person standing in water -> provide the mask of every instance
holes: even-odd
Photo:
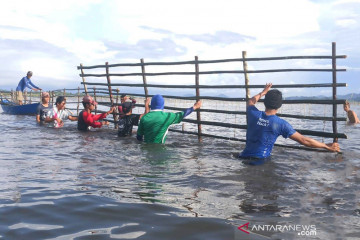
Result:
[[[164,112],[164,100],[161,95],[157,94],[152,97],[151,102],[151,108],[150,112],[143,116],[140,121],[137,133],[137,139],[140,141],[144,140],[147,143],[165,143],[169,127],[173,124],[180,123],[183,119],[194,111],[200,108],[202,104],[201,101],[197,101],[193,106],[181,112],[174,113],[172,112]]]
[[[53,127],[58,128],[63,127],[64,123],[63,121],[67,119],[71,120],[72,121],[76,121],[79,119],[76,117],[72,116],[70,112],[69,111],[65,109],[66,102],[66,98],[63,96],[58,96],[56,100],[56,101],[55,105],[51,111],[49,111],[47,116],[45,120],[46,123],[49,123],[48,127]]]
[[[43,124],[50,110],[51,112],[52,108],[49,104],[50,98],[50,96],[48,92],[42,92],[41,97],[41,102],[38,107],[37,110],[36,119],[37,123],[42,124]]]
[[[118,130],[118,136],[121,137],[130,136],[132,135],[133,125],[138,126],[138,124],[141,118],[150,111],[150,107],[149,106],[150,102],[150,98],[145,99],[145,110],[143,114],[132,114],[132,110],[135,104],[133,100],[129,99],[125,101],[125,102],[121,104],[122,113],[123,113],[120,117],[118,124],[119,129]]]
[[[116,107],[112,107],[108,112],[95,115],[90,112],[94,111],[95,107],[98,103],[90,96],[85,96],[83,99],[82,103],[84,107],[84,110],[79,113],[78,121],[77,125],[77,129],[81,131],[88,131],[90,127],[96,128],[100,128],[104,125],[109,125],[109,121],[105,121],[99,122],[99,120],[106,118],[106,116],[114,112],[115,108]]]
[[[358,118],[356,113],[354,111],[350,110],[350,103],[347,101],[343,104],[344,110],[347,114],[348,120],[349,118],[349,123],[356,124],[356,123],[360,123],[360,122],[359,118]]]
[[[248,126],[246,136],[246,144],[245,148],[239,156],[239,158],[244,159],[244,162],[249,164],[256,163],[260,164],[269,159],[277,137],[281,135],[285,138],[289,138],[305,146],[313,148],[322,148],[332,152],[339,152],[340,150],[338,143],[331,143],[325,144],[308,137],[306,137],[294,130],[292,126],[286,121],[276,116],[277,111],[282,105],[282,93],[277,89],[270,90],[272,86],[272,83],[268,83],[262,91],[254,96],[247,102],[248,122]],[[264,102],[265,108],[265,112],[259,110],[254,106],[264,95],[265,97]]]

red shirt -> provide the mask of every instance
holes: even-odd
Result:
[[[87,112],[88,111],[83,111],[83,112],[82,116],[84,121],[86,125],[91,126],[94,128],[100,128],[102,127],[102,123],[101,122],[97,122],[98,120],[106,118],[106,113],[99,114],[95,115]]]

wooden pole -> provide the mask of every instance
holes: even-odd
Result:
[[[51,94],[51,105],[55,104],[54,103],[54,98],[53,100],[54,96],[54,91],[51,91],[50,96]]]
[[[78,87],[78,97],[77,110],[77,116],[79,116],[79,112],[80,98],[80,87]]]
[[[249,79],[248,74],[248,66],[246,61],[245,60],[247,56],[247,52],[246,51],[242,51],[243,65],[244,75],[245,83],[246,99],[246,104],[250,98]],[[246,114],[246,122],[248,125],[248,114]],[[246,107],[246,111],[247,113],[247,109]]]
[[[63,92],[63,96],[66,97],[66,89],[64,88]]]
[[[116,102],[116,107],[118,110],[119,98],[119,91],[120,93],[119,88],[117,88],[116,93],[117,91]]]
[[[106,74],[108,85],[109,94],[110,98],[111,107],[112,107],[114,103],[112,93],[111,82],[109,74],[109,69],[108,62],[105,63],[106,67]],[[114,124],[114,128],[116,129],[118,128],[118,124],[116,112],[113,112]]]
[[[199,69],[198,56],[195,56],[195,76],[196,94],[196,101],[199,101],[200,99],[200,90],[198,86],[199,86]],[[198,141],[201,142],[202,140],[202,127],[201,123],[198,123]],[[199,110],[197,110],[197,121],[201,121],[201,115]]]
[[[336,42],[332,42],[332,71],[333,89],[332,87],[333,93],[333,100],[336,100],[337,98],[337,89],[336,85],[337,81],[336,74]],[[333,120],[332,125],[333,129],[333,133],[337,134],[337,121],[335,120],[337,116],[337,104],[334,103],[333,106]],[[334,137],[333,142],[338,142],[338,139]]]
[[[148,97],[148,93],[147,82],[146,75],[144,74],[146,74],[145,70],[144,59],[141,59],[140,61],[141,63],[142,75],[144,87],[145,99]]]
[[[26,104],[27,102],[27,91],[24,91],[24,95],[23,93],[24,97],[24,103],[22,104]]]
[[[30,90],[30,96],[29,103],[32,103],[32,90]]]
[[[96,92],[96,88],[94,85],[93,89],[94,93],[94,99],[96,103],[97,101]],[[95,105],[95,114],[97,114],[97,105]]]
[[[83,66],[84,65],[80,64],[80,68],[82,76],[82,79],[84,87],[85,94],[88,95],[88,94],[85,78],[83,76],[84,75]]]

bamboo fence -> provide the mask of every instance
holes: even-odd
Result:
[[[164,98],[172,99],[193,100],[205,99],[210,100],[225,101],[246,102],[250,97],[250,89],[261,88],[265,85],[255,84],[250,84],[250,74],[254,75],[263,73],[300,72],[328,72],[332,73],[332,77],[331,82],[327,83],[307,84],[273,84],[273,88],[332,88],[332,99],[314,99],[284,100],[283,104],[319,104],[332,106],[332,117],[312,116],[308,116],[292,114],[279,114],[277,116],[298,119],[304,119],[314,121],[332,121],[332,132],[317,131],[313,131],[305,129],[295,129],[301,133],[307,135],[328,138],[332,138],[335,143],[340,138],[348,138],[344,133],[338,133],[337,124],[338,121],[346,121],[346,118],[338,117],[337,110],[337,105],[345,103],[345,99],[337,99],[337,87],[347,87],[347,83],[337,83],[337,72],[342,72],[347,70],[338,68],[337,69],[336,60],[346,58],[346,55],[336,55],[336,43],[332,43],[332,54],[329,56],[292,56],[257,58],[248,58],[246,51],[242,51],[242,58],[211,60],[199,60],[197,56],[192,61],[162,62],[145,62],[144,59],[140,59],[140,63],[128,63],[110,64],[106,61],[105,65],[84,66],[81,63],[78,67],[84,88],[84,94],[90,94],[87,87],[92,86],[94,87],[93,95],[99,94],[104,96],[109,95],[109,102],[98,102],[107,106],[119,105],[118,101],[114,101],[114,96],[118,97],[121,94],[143,97],[151,97],[154,95],[149,94],[149,88],[172,89],[194,89],[194,96],[163,95]],[[174,129],[169,130],[198,136],[199,142],[204,137],[210,137],[244,142],[246,140],[241,138],[219,136],[211,134],[206,134],[202,133],[202,125],[215,126],[238,129],[247,129],[247,125],[232,124],[224,122],[207,121],[201,120],[201,113],[205,112],[214,113],[227,114],[246,115],[246,109],[243,111],[235,111],[211,109],[202,109],[196,111],[196,120],[192,119],[185,119],[182,121],[197,125],[197,131],[182,131]],[[305,60],[303,59],[322,60],[331,60],[332,68],[292,68],[264,69],[248,70],[248,63],[252,62],[288,60]],[[243,76],[245,80],[243,84],[215,85],[200,85],[200,77],[204,75],[215,75],[235,74]],[[194,84],[154,84],[148,83],[147,77],[154,76],[185,76],[183,75],[194,76]],[[200,94],[200,89],[245,89],[245,97],[223,97],[205,96]],[[199,71],[200,66],[208,64],[218,64],[222,63],[242,63],[242,68],[233,70]],[[194,71],[168,71],[146,72],[146,66],[161,66],[163,70],[170,66],[179,66],[182,65],[194,65]],[[110,79],[114,77],[122,79],[132,77],[141,77],[142,83],[134,83],[126,79],[126,83],[112,83]],[[123,92],[113,89],[114,87],[121,88],[121,87],[142,88],[144,93],[134,92]],[[133,68],[141,68],[131,72],[115,72],[120,68]],[[182,111],[184,108],[165,106],[166,110]],[[86,78],[92,78],[101,79],[99,82],[87,81]],[[112,122],[117,123],[117,115],[114,114]],[[303,147],[280,145],[284,147],[301,148]],[[136,106],[144,107],[143,103]],[[100,73],[103,68],[105,73]]]

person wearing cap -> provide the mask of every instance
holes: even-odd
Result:
[[[123,104],[126,102],[132,102],[133,109],[134,107],[135,109],[136,100],[130,97],[125,94],[122,94],[120,98],[120,100],[121,104],[118,107],[118,114],[119,112],[120,116],[125,114],[123,110]]]
[[[77,129],[81,131],[85,131],[89,130],[89,127],[98,128],[100,128],[104,125],[109,125],[109,122],[105,121],[99,122],[99,120],[106,118],[106,116],[112,113],[115,109],[115,107],[112,107],[108,112],[95,115],[90,112],[95,109],[95,105],[99,104],[91,97],[91,96],[85,96],[82,101],[84,108],[84,110],[79,113],[78,121],[77,125]]]
[[[150,107],[149,106],[150,102],[150,98],[145,99],[145,110],[143,114],[132,114],[132,110],[134,107],[134,99],[129,99],[125,100],[125,102],[121,104],[122,113],[123,113],[120,117],[118,124],[118,136],[121,137],[130,136],[132,135],[133,125],[138,126],[139,120],[146,114],[150,111]]]
[[[272,83],[268,83],[265,87],[262,92],[254,96],[247,102],[248,126],[246,136],[246,144],[245,148],[239,156],[246,163],[253,165],[261,164],[270,159],[270,156],[275,142],[278,136],[282,135],[285,138],[289,138],[305,146],[313,148],[322,148],[332,152],[339,152],[340,150],[338,143],[331,143],[327,144],[319,142],[311,138],[303,136],[295,130],[293,128],[288,122],[276,116],[277,111],[282,105],[282,93],[276,89],[270,90],[272,86]],[[254,106],[264,95],[265,97],[264,102],[265,108],[265,112],[259,110]]]
[[[52,108],[49,104],[50,96],[48,92],[42,92],[41,97],[41,102],[38,107],[37,110],[36,119],[37,123],[42,124],[44,123],[45,119],[49,112],[50,110],[51,112]]]
[[[65,109],[66,102],[66,98],[63,96],[58,96],[55,103],[55,106],[49,111],[45,120],[46,123],[49,123],[48,126],[58,128],[63,127],[64,123],[63,124],[64,120],[68,119],[72,121],[76,121],[79,119],[76,117],[72,116],[70,112],[69,111]]]
[[[152,97],[151,102],[151,108],[150,112],[145,115],[141,118],[137,132],[137,139],[140,141],[144,140],[147,143],[165,143],[169,127],[173,124],[179,123],[187,116],[195,110],[200,108],[202,103],[198,101],[191,107],[181,112],[174,113],[172,112],[164,112],[164,100],[161,95],[157,94]]]
[[[352,110],[350,110],[350,103],[347,101],[343,104],[344,110],[347,114],[348,120],[349,118],[349,123],[351,124],[355,124],[360,123],[360,122],[359,118],[358,118],[356,113]]]
[[[32,83],[31,78],[33,74],[31,71],[28,71],[26,76],[21,79],[16,89],[16,100],[20,106],[21,104],[22,106],[24,100],[23,93],[26,87],[27,87],[32,90],[36,91],[38,90],[42,90],[42,89],[36,86]]]

